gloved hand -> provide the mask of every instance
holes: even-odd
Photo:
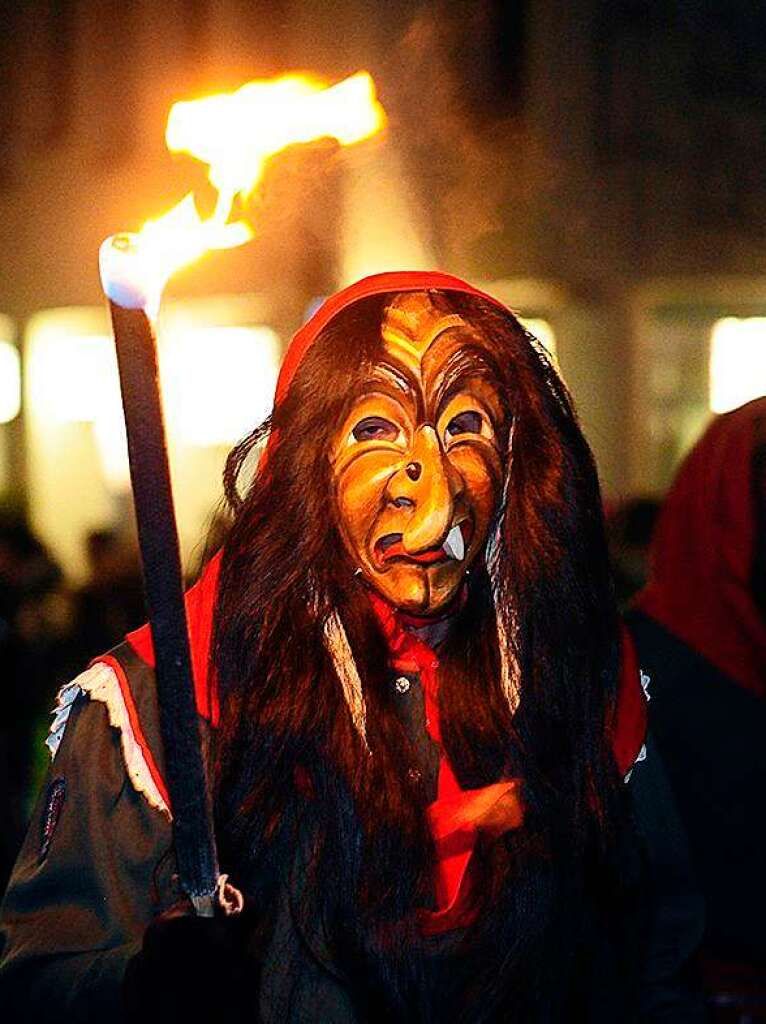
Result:
[[[247,956],[247,940],[252,928],[252,917],[248,914],[208,918],[196,917],[189,901],[183,900],[157,917],[146,930],[141,951],[129,961],[123,980],[123,999],[126,1021],[142,1024],[206,1021],[206,1024],[258,1023],[259,964],[256,958]]]

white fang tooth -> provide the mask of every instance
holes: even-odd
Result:
[[[455,525],[449,532],[443,546],[445,553],[450,557],[459,561],[463,560],[465,553],[465,546],[461,529],[459,525]]]

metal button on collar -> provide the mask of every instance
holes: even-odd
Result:
[[[403,694],[407,692],[410,688],[410,682],[405,676],[401,676],[396,679],[395,683],[395,687],[398,693]]]

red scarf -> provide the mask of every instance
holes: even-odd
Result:
[[[476,789],[462,790],[442,744],[438,699],[438,657],[435,651],[405,626],[407,619],[376,593],[370,592],[370,599],[389,648],[391,667],[398,672],[418,674],[424,691],[426,726],[429,736],[440,748],[437,798],[428,808],[427,815],[436,850],[435,911],[420,911],[418,920],[422,934],[431,935],[470,925],[476,913],[472,900],[470,866],[480,829],[502,801],[504,819],[509,829],[523,824],[524,809],[520,796],[520,779],[511,779]],[[640,749],[645,733],[645,703],[632,645],[625,645],[623,653],[622,684],[612,743],[619,770],[623,774],[631,767]]]
[[[468,869],[478,836],[477,821],[503,797],[514,796],[518,805],[518,817],[524,817],[517,793],[517,779],[474,790],[462,791],[442,745],[438,700],[438,657],[433,649],[404,627],[401,617],[390,604],[374,592],[370,592],[370,599],[389,648],[391,667],[396,671],[418,675],[424,692],[426,728],[431,739],[440,747],[440,757],[436,800],[428,808],[427,815],[436,850],[435,911],[420,910],[418,920],[422,934],[436,934],[469,924],[475,915],[471,905]]]

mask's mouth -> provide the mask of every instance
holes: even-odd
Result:
[[[409,554],[404,550],[402,533],[387,533],[377,540],[374,547],[375,560],[380,567],[393,562],[411,563],[425,565],[445,564],[451,561],[462,562],[473,534],[473,525],[468,518],[452,526],[441,546],[424,550],[415,554]]]

